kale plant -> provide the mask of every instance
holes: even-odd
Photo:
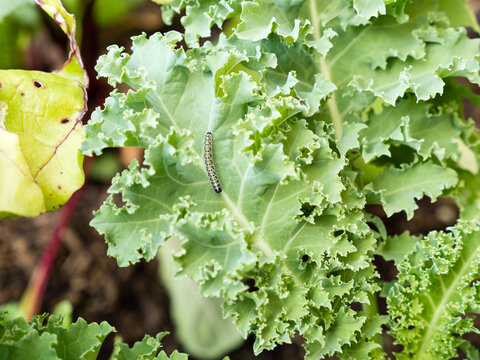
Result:
[[[198,283],[203,296],[224,298],[223,310],[244,336],[255,334],[255,354],[289,342],[298,333],[304,340],[307,360],[335,355],[342,359],[383,359],[381,330],[383,325],[403,348],[396,358],[449,359],[461,348],[470,358],[478,358],[478,351],[460,335],[475,331],[471,314],[479,312],[480,300],[478,292],[480,238],[479,211],[478,137],[473,122],[464,120],[462,100],[465,96],[478,103],[477,98],[454,78],[463,76],[473,83],[480,84],[480,40],[469,38],[465,27],[479,28],[463,0],[219,0],[163,0],[163,16],[167,25],[178,12],[185,32],[134,36],[130,53],[114,45],[98,61],[96,69],[114,87],[124,82],[129,91],[113,90],[102,108],[97,108],[87,126],[83,154],[101,154],[105,148],[134,146],[146,149],[143,165],[135,161],[112,181],[108,198],[96,214],[92,224],[108,242],[108,253],[122,266],[153,258],[165,242],[178,241],[182,244],[174,256],[179,276],[187,276]],[[404,211],[410,219],[424,195],[434,201],[441,196],[449,196],[459,205],[461,221],[448,231],[428,234],[424,239],[406,234],[387,239],[382,221],[366,212],[366,205],[381,204],[388,216]],[[394,260],[399,270],[398,281],[383,286],[372,261],[375,254]],[[205,165],[204,143],[207,132],[212,132],[214,162],[222,192],[212,190]],[[388,316],[379,315],[375,298],[382,287],[388,303]],[[220,35],[211,35],[214,26],[221,29]],[[113,200],[120,193],[123,204]]]

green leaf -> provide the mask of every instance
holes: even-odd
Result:
[[[192,5],[187,5],[185,16],[182,17],[181,22],[185,29],[185,41],[191,46],[198,46],[198,39],[202,37],[211,37],[211,28],[214,24],[221,28],[224,21],[229,17],[233,10],[228,2],[224,0],[204,0],[199,3]]]
[[[82,166],[83,157],[78,151],[83,135],[81,119],[86,110],[86,101],[85,88],[87,79],[82,67],[77,45],[74,39],[74,18],[64,10],[59,1],[44,1],[40,4],[48,14],[54,18],[62,29],[70,37],[71,55],[61,70],[56,73],[47,73],[36,71],[14,70],[0,70],[0,132],[1,140],[0,164],[2,173],[10,174],[15,181],[1,181],[0,218],[11,216],[35,216],[45,211],[55,210],[65,203],[70,197],[83,183],[84,179]]]
[[[79,319],[73,324],[66,327],[63,326],[61,317],[57,316],[50,316],[46,325],[42,325],[47,315],[34,316],[28,324],[21,318],[16,318],[11,320],[7,320],[2,312],[0,315],[0,355],[6,359],[24,359],[37,358],[42,360],[51,359],[72,360],[81,359],[88,360],[97,358],[99,349],[107,335],[115,329],[105,322],[99,324],[93,323],[88,325],[83,319]]]
[[[53,316],[49,318],[47,328],[48,333],[57,335],[57,343],[55,346],[56,352],[61,359],[86,359],[84,360],[96,359],[101,346],[106,337],[115,329],[105,322],[99,324],[95,323],[87,324],[86,321],[80,318],[66,329],[62,327],[62,323]]]
[[[467,220],[480,220],[480,199],[479,195],[480,185],[480,177],[478,172],[475,174],[465,171],[460,171],[459,173],[461,181],[461,184],[455,196],[455,200],[459,205],[461,218]]]
[[[417,242],[419,242],[421,238],[411,235],[407,232],[405,232],[400,235],[397,235],[392,237],[388,237],[385,242],[381,243],[377,253],[385,258],[385,260],[394,260],[395,264],[399,264],[409,253],[415,249]]]
[[[88,77],[86,72],[84,69],[78,45],[75,39],[75,17],[67,12],[63,6],[60,0],[34,0],[57,24],[67,36],[70,42],[70,52],[68,60],[64,64],[62,68],[56,73],[63,77],[75,81],[76,84],[85,87],[88,85]]]
[[[442,190],[455,186],[458,180],[458,176],[454,170],[429,163],[418,163],[411,166],[405,166],[399,169],[394,168],[386,169],[383,173],[375,179],[371,186],[374,191],[380,194],[381,201],[388,216],[401,211],[405,211],[408,219],[412,218],[414,210],[418,207],[415,202],[426,195],[433,201],[444,192]]]
[[[463,93],[452,91],[453,76],[465,76],[475,83],[478,79],[478,41],[470,39],[456,26],[467,21],[464,4],[457,13],[449,14],[450,6],[442,1],[388,1],[364,0],[212,1],[176,0],[162,8],[164,19],[170,22],[174,13],[186,12],[182,18],[188,50],[180,45],[184,37],[176,32],[134,37],[130,54],[113,45],[98,61],[96,69],[114,87],[123,82],[126,93],[114,90],[101,109],[94,110],[81,151],[86,154],[100,154],[108,147],[138,146],[145,148],[145,161],[140,165],[134,160],[128,169],[114,177],[108,199],[96,213],[92,225],[107,238],[108,252],[123,266],[154,257],[161,247],[175,239],[182,241],[174,259],[179,273],[196,281],[203,296],[224,298],[224,315],[233,318],[243,338],[255,333],[254,353],[272,349],[296,336],[302,336],[309,360],[332,356],[343,358],[384,359],[380,344],[381,320],[374,310],[373,295],[379,288],[372,257],[375,252],[398,259],[412,249],[407,246],[390,246],[389,240],[378,250],[377,239],[387,237],[378,217],[374,222],[380,236],[367,225],[366,204],[382,204],[388,215],[404,210],[410,218],[420,197],[453,194],[472,203],[469,193],[475,180],[463,187],[464,172],[475,173],[475,138],[472,125],[461,122]],[[216,190],[212,189],[204,157],[205,133],[212,132]],[[201,45],[198,39],[211,36],[213,23],[224,32]],[[354,311],[353,303],[364,310]]]
[[[31,174],[26,160],[21,149],[20,140],[18,135],[0,128],[0,151],[2,155],[0,158],[0,167],[2,170],[2,177],[0,177],[0,189],[9,189],[9,191],[2,191],[2,196],[0,200],[1,217],[6,217],[9,213],[14,213],[25,216],[36,216],[46,210],[43,194],[41,189]]]
[[[174,278],[175,270],[171,261],[172,252],[178,247],[178,241],[171,239],[159,250],[160,272],[163,282],[169,294],[172,319],[175,325],[175,334],[187,352],[193,356],[204,359],[218,359],[223,355],[230,352],[241,344],[243,340],[230,318],[224,319],[222,313],[222,299],[206,298],[201,295],[197,284],[188,278]]]
[[[472,27],[477,33],[480,32],[479,25],[469,3],[465,1],[459,0],[440,0],[439,2],[441,8],[445,13],[449,15],[452,26],[456,27],[461,26]]]
[[[165,333],[158,333],[156,337],[152,337],[146,334],[142,340],[143,341],[138,341],[130,348],[127,344],[123,343],[115,343],[115,354],[112,358],[116,360],[120,360],[155,359],[163,359],[162,355],[156,356],[158,352],[161,347],[161,340],[168,333],[164,332]]]
[[[254,41],[266,38],[272,31],[285,38],[289,38],[295,41],[298,36],[300,22],[296,19],[301,7],[305,1],[295,1],[289,4],[286,2],[277,2],[273,0],[267,0],[259,2],[246,2],[242,3],[242,11],[240,16],[241,22],[235,31],[236,35],[241,39],[248,39]]]
[[[105,28],[110,26],[114,26],[119,23],[132,13],[136,8],[142,4],[142,0],[127,0],[121,1],[103,0],[95,1],[93,13],[95,17],[97,23],[100,27]]]
[[[376,17],[380,15],[384,15],[386,12],[386,8],[383,0],[353,0],[353,6],[359,16],[363,18],[369,19],[372,17]]]
[[[355,75],[351,83],[357,90],[371,92],[376,96],[383,98],[387,103],[394,104],[396,100],[408,91],[413,92],[419,100],[427,100],[443,93],[444,82],[442,77],[462,76],[466,77],[473,83],[480,83],[479,66],[477,55],[480,48],[480,42],[466,38],[464,29],[455,30],[447,28],[442,39],[436,43],[431,43],[426,48],[426,55],[422,60],[410,59],[404,62],[395,62],[390,68],[383,71],[378,70],[370,75]],[[445,57],[446,53],[451,55]]]
[[[329,78],[338,88],[327,110],[332,121],[344,121],[353,112],[373,101],[373,95],[380,97],[389,104],[393,104],[407,92],[413,92],[418,100],[427,100],[443,92],[444,78],[455,76],[466,76],[473,82],[478,82],[479,63],[477,58],[479,41],[466,38],[464,29],[460,29],[449,27],[450,16],[452,22],[458,24],[455,12],[449,13],[444,11],[441,3],[437,1],[417,1],[409,3],[405,10],[410,20],[399,23],[397,17],[388,15],[370,19],[369,25],[359,26],[349,26],[345,29],[332,25],[338,36],[332,39],[332,47],[322,64],[322,73],[329,74]],[[322,9],[327,6],[326,1],[322,8],[317,6],[318,16],[311,17],[311,21],[314,26],[322,23],[325,15]],[[464,10],[465,6],[464,1],[456,1],[458,8]],[[352,90],[352,86],[363,93],[362,95]],[[335,11],[331,10],[337,15],[347,12]]]
[[[5,0],[1,0],[0,3],[0,22],[7,16],[9,15],[19,8],[20,8],[28,4],[33,4],[35,0],[19,0],[13,1]]]
[[[7,313],[3,308],[0,312],[0,358],[7,360],[33,359],[46,360],[93,360],[97,359],[99,351],[106,337],[116,330],[104,321],[100,324],[94,323],[87,324],[85,320],[80,318],[73,324],[68,324],[59,316],[46,314],[33,316],[28,324],[22,317],[13,316]],[[147,335],[140,341],[135,343],[131,348],[126,344],[118,342],[115,345],[115,349],[112,359],[121,360],[187,360],[189,355],[174,351],[169,357],[163,351],[159,352],[161,345],[160,341],[168,333],[164,332],[154,337]]]
[[[4,129],[2,133],[5,140],[2,144],[10,156],[3,155],[2,163],[8,166],[10,170],[23,183],[3,183],[3,194],[10,193],[11,199],[1,200],[4,205],[1,210],[4,215],[35,216],[44,211],[54,210],[67,201],[73,192],[77,190],[83,183],[82,157],[77,152],[83,137],[81,118],[84,112],[84,92],[81,86],[56,74],[19,70],[0,70],[1,85],[0,92],[0,99],[5,105],[5,117],[2,122]]]
[[[480,227],[478,223],[461,221],[456,225],[448,229],[450,233],[432,232],[421,241],[417,242],[413,250],[406,255],[403,261],[397,264],[399,270],[398,281],[389,291],[387,299],[390,321],[390,332],[398,344],[403,345],[403,350],[396,355],[396,359],[407,359],[413,357],[420,359],[449,359],[457,355],[456,347],[464,348],[478,358],[478,351],[468,346],[462,335],[469,332],[478,332],[473,323],[472,313],[479,313],[478,298],[478,288],[480,249]]]
[[[422,102],[417,103],[412,96],[407,99],[400,100],[395,107],[387,105],[382,109],[369,117],[368,128],[362,131],[364,141],[363,148],[363,157],[368,163],[372,158],[384,155],[391,156],[390,146],[402,144],[412,148],[425,160],[434,156],[440,161],[451,158],[458,161],[461,157],[459,146],[461,136],[470,128],[460,120],[457,114],[448,106],[436,108],[430,104]]]
[[[364,25],[368,23],[370,18],[379,14],[385,14],[386,7],[383,1],[375,0],[356,0],[352,1],[348,0],[341,0],[334,3],[324,0],[312,0],[307,2],[308,10],[304,9],[304,16],[311,17],[316,21],[311,21],[315,27],[318,20],[323,27],[331,27],[340,30],[345,30],[347,27],[352,26]]]
[[[332,355],[341,350],[342,345],[350,343],[350,338],[354,336],[356,332],[359,332],[366,318],[354,316],[354,312],[352,310],[345,313],[343,309],[341,312],[336,315],[335,322],[332,324],[328,335],[324,342],[314,342],[311,346],[309,343],[306,347],[308,357],[312,358],[321,358],[327,355]]]
[[[114,47],[98,61],[97,70],[108,77],[111,85],[123,80],[133,89],[124,95],[114,91],[103,110],[97,109],[86,129],[87,139],[83,144],[84,153],[100,153],[104,147],[132,145],[146,147],[143,169],[134,161],[129,168],[113,180],[109,198],[96,214],[91,224],[106,237],[109,255],[115,256],[121,266],[154,257],[161,245],[174,234],[182,240],[181,251],[176,257],[180,274],[187,275],[198,282],[203,296],[225,297],[225,314],[233,317],[243,336],[253,330],[257,335],[255,352],[273,348],[278,343],[288,342],[295,332],[307,334],[303,323],[311,316],[329,322],[333,321],[331,314],[325,315],[325,307],[339,312],[350,301],[367,301],[367,294],[378,288],[373,284],[374,273],[368,260],[372,255],[374,240],[360,210],[365,200],[341,174],[346,161],[330,146],[330,136],[324,123],[301,120],[309,108],[290,95],[290,90],[276,91],[259,70],[268,69],[273,63],[255,57],[241,56],[228,44],[184,51],[175,49],[179,34],[169,32],[164,36],[134,37],[131,56]],[[213,132],[215,162],[222,189],[219,195],[213,191],[205,171],[202,147],[207,130]],[[338,283],[348,285],[343,293],[337,294],[324,280],[331,271],[339,274]],[[336,351],[351,342],[357,332],[346,332],[342,341],[327,337]],[[319,304],[309,301],[310,291],[324,288],[328,298]],[[316,86],[323,94],[316,101],[318,105],[332,87],[328,81],[319,81]],[[114,205],[113,194],[121,194],[124,206]],[[159,58],[155,64],[143,63],[143,58]],[[247,284],[253,282],[258,291],[249,292]],[[281,51],[306,52],[298,48],[285,48]],[[342,197],[349,200],[347,206],[342,206]],[[358,318],[354,313],[349,313],[351,321]],[[296,84],[294,73],[290,84]],[[328,334],[329,324],[322,331]]]

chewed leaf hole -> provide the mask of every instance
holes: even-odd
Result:
[[[302,262],[304,262],[304,263],[308,262],[309,258],[310,257],[306,254],[305,253],[302,257]]]
[[[69,123],[71,120],[69,118],[65,118],[61,120],[61,123],[64,124]]]
[[[123,201],[122,196],[121,194],[115,193],[117,194],[113,194],[113,201],[117,208],[124,208],[122,207],[126,206],[126,202]]]
[[[246,279],[242,282],[248,287],[247,291],[250,292],[254,292],[259,290],[259,288],[255,286],[255,280],[253,278],[250,278]]]
[[[35,87],[38,88],[45,88],[45,87],[40,81],[36,80],[33,82]]]
[[[300,211],[302,212],[302,216],[305,217],[309,217],[314,211],[316,207],[316,206],[311,204],[307,202],[305,203],[303,203],[301,208]]]
[[[472,280],[469,285],[471,287],[473,287],[476,283],[480,282],[480,278],[475,278],[477,279]]]

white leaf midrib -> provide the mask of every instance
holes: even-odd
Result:
[[[427,330],[425,334],[421,343],[420,349],[417,355],[418,359],[422,359],[422,355],[426,350],[426,348],[432,337],[434,332],[437,328],[438,321],[440,320],[441,316],[446,305],[452,294],[455,291],[458,284],[463,276],[465,272],[469,267],[472,260],[474,258],[478,255],[478,245],[476,251],[472,251],[470,256],[465,260],[463,265],[456,275],[454,279],[444,293],[444,295],[436,308],[432,317],[427,327]],[[462,261],[462,256],[460,256],[458,261]]]

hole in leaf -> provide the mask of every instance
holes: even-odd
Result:
[[[33,82],[35,87],[38,88],[45,88],[45,87],[40,81],[36,80]]]
[[[475,278],[477,279],[473,279],[470,283],[469,286],[472,287],[478,282],[480,281],[480,278]]]
[[[65,118],[61,120],[61,123],[64,124],[69,123],[71,120],[67,118]]]
[[[246,279],[242,282],[247,286],[248,286],[247,292],[254,292],[259,290],[259,288],[255,286],[255,280],[253,278],[250,278]]]
[[[302,262],[308,262],[309,258],[310,257],[306,254],[305,253],[302,257]]]
[[[430,115],[439,115],[441,112],[442,111],[440,107],[436,106],[433,106],[429,108],[428,113]]]
[[[303,203],[301,209],[300,209],[303,217],[308,217],[312,214],[316,207],[316,206],[311,204],[307,202],[308,203]]]
[[[376,159],[372,161],[372,164],[382,167],[389,165],[394,165],[395,167],[399,167],[404,164],[408,164],[413,163],[417,154],[416,150],[405,145],[393,143],[394,144],[390,144],[389,150],[391,155],[390,156],[384,155],[380,156]]]
[[[344,230],[337,230],[332,234],[336,237],[338,237],[342,235],[343,233],[344,235]]]
[[[350,304],[350,308],[355,311],[357,311],[357,312],[362,310],[362,304],[359,302],[353,302]]]
[[[113,194],[113,201],[115,205],[119,208],[126,206],[126,203],[123,201],[122,196],[122,195],[117,193],[118,194]]]
[[[215,269],[214,265],[210,264],[206,265],[203,269],[204,275],[210,275],[215,273]]]
[[[309,155],[309,154],[311,151],[312,150],[306,147],[303,147],[299,149],[300,155],[301,153],[301,158],[303,159],[307,159]]]

